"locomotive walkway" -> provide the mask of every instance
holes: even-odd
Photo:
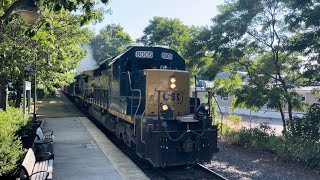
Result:
[[[39,119],[44,119],[44,129],[54,130],[55,138],[54,152],[55,156],[53,176],[53,180],[68,179],[104,179],[108,180],[129,179],[148,179],[143,172],[112,143],[96,126],[77,109],[74,106],[64,95],[57,94],[59,97],[49,100],[42,101],[38,108]]]

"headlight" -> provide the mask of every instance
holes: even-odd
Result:
[[[168,105],[164,104],[161,106],[161,108],[163,111],[167,111],[169,109]]]
[[[205,110],[209,110],[209,105],[207,103],[204,107]]]
[[[171,89],[175,89],[176,88],[176,84],[171,84],[170,87]]]
[[[176,82],[176,78],[172,77],[170,80],[171,83],[175,83]]]

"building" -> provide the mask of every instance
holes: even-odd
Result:
[[[262,109],[256,112],[255,112],[248,109],[240,108],[232,110],[230,107],[235,96],[226,94],[227,95],[221,96],[216,95],[215,98],[220,107],[221,111],[224,113],[229,113],[234,114],[254,116],[268,118],[274,118],[281,119],[281,117],[280,112],[274,109],[270,109],[265,106],[261,108]],[[300,95],[299,99],[304,102],[310,105],[317,102],[320,97],[320,94],[314,94],[313,91],[316,90],[320,90],[320,86],[309,86],[305,87],[299,87],[294,90]],[[198,95],[197,96],[201,101],[202,103],[206,98],[206,94],[205,89],[208,88],[213,87],[214,82],[204,81],[202,80],[197,86]],[[217,75],[217,78],[221,78],[225,79],[229,76],[228,72],[224,72]],[[293,114],[295,116],[302,117],[305,112],[306,111],[297,112],[299,111],[294,111]],[[193,98],[195,93],[194,85],[193,87],[192,85],[191,90],[192,91],[191,95]],[[241,77],[246,76],[246,72],[238,72],[238,73]],[[284,109],[285,113],[285,117],[288,118],[288,112]],[[245,78],[243,83],[245,84],[248,80],[249,79]]]

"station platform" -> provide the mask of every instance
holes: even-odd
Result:
[[[74,117],[45,117],[41,118],[43,120],[43,126],[44,130],[53,130],[55,136],[54,153],[55,157],[53,167],[53,180],[74,179],[78,180],[93,179],[117,180],[120,179],[128,179],[132,180],[137,179],[148,179],[148,177],[126,156],[86,117]],[[64,99],[66,97],[60,97]],[[57,113],[59,116],[59,110]]]

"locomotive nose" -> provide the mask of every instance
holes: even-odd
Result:
[[[146,105],[147,103],[145,114],[148,115],[161,115],[159,109],[161,110],[160,103],[165,104],[172,109],[174,116],[186,115],[190,113],[189,100],[189,73],[185,71],[170,70],[162,69],[145,69],[146,81]]]

